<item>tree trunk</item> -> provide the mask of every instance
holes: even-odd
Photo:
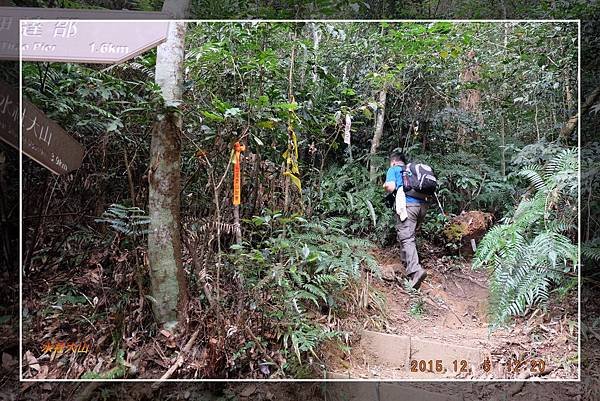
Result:
[[[503,18],[505,21],[508,17],[508,13],[507,9],[506,2],[505,0],[502,0],[500,3],[502,11]]]
[[[461,95],[459,103],[460,109],[467,113],[471,113],[480,123],[484,123],[479,109],[479,105],[481,98],[481,92],[477,89],[465,89]],[[468,60],[472,60],[462,72],[460,76],[460,82],[465,83],[477,82],[481,79],[479,74],[480,66],[475,60],[475,52],[471,50],[467,55]],[[461,125],[458,130],[458,143],[463,145],[469,140],[467,130]]]
[[[313,91],[316,91],[316,84],[318,80],[318,73],[317,69],[318,63],[318,53],[321,35],[321,33],[316,23],[311,23],[311,31],[313,42],[313,59],[312,76],[312,80],[314,87]]]
[[[565,103],[565,112],[564,117],[566,118],[567,117],[569,112],[572,110],[573,106],[576,106],[573,101],[573,91],[572,91],[569,79],[569,71],[568,71],[564,73],[565,89],[565,97],[564,95]]]
[[[422,138],[422,147],[421,149],[424,153],[427,149],[428,140],[427,142],[428,127],[428,121],[424,121],[420,124],[419,125]]]
[[[386,99],[387,95],[387,88],[384,87],[379,93],[378,102],[379,103],[377,111],[375,125],[374,134],[371,145],[369,163],[370,167],[369,174],[371,183],[376,181],[377,175],[377,166],[373,163],[373,159],[379,147],[381,140],[383,132]]]
[[[574,115],[570,117],[563,127],[560,132],[560,138],[567,140],[569,135],[571,135],[578,125],[579,112]],[[600,97],[600,85],[589,95],[586,98],[584,102],[581,106],[581,115],[585,115],[589,110],[597,101]]]
[[[242,243],[242,236],[240,220],[240,216],[239,205],[235,205],[233,210],[234,218],[235,235],[236,239],[236,244],[241,245]]]
[[[182,254],[180,224],[180,155],[181,151],[180,134],[182,123],[181,114],[175,112],[171,109],[181,103],[182,94],[185,27],[185,22],[170,21],[167,41],[158,48],[156,67],[156,82],[160,87],[167,108],[162,116],[158,117],[152,129],[149,175],[149,212],[150,220],[148,240],[148,253],[154,313],[159,324],[168,330],[174,329],[187,302],[187,286],[182,264]]]
[[[541,137],[540,134],[538,116],[538,103],[536,98],[535,101],[535,110],[534,119],[537,136],[537,141],[540,141]]]
[[[123,148],[123,153],[126,171],[128,176],[128,181],[132,206],[135,207],[136,205],[136,199],[135,188],[133,180],[133,177],[129,160],[126,148]]]
[[[290,64],[288,76],[288,102],[294,102],[293,77],[294,73],[295,55],[295,42],[298,34],[294,31],[293,37],[291,38],[292,44],[290,59]],[[290,204],[290,180],[291,180],[289,176],[284,176],[284,213],[288,212]],[[288,128],[288,152],[292,152],[289,144],[292,140],[291,135]],[[282,173],[286,172],[289,167],[285,162],[283,165],[284,167]],[[291,117],[287,123],[291,124]]]
[[[286,168],[286,164],[284,161],[282,164],[281,174],[283,178],[284,182],[284,213],[287,213],[289,208],[290,198],[290,179],[289,177],[284,175],[287,169]]]
[[[162,12],[163,12],[169,15],[170,18],[175,19],[184,19],[188,17],[188,11],[190,0],[167,0],[163,3]]]

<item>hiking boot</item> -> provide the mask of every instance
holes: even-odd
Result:
[[[423,269],[420,270],[414,273],[410,281],[411,286],[415,289],[419,289],[419,288],[423,281],[427,276],[427,272]]]

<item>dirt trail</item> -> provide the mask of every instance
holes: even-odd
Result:
[[[479,341],[487,336],[487,300],[488,296],[486,272],[475,272],[458,262],[448,261],[456,264],[432,265],[425,259],[423,265],[429,273],[420,290],[424,303],[422,315],[411,315],[410,311],[413,301],[399,282],[392,282],[386,281],[376,284],[377,288],[385,294],[387,300],[389,324],[385,331],[390,334],[415,335],[425,338],[438,339],[452,342],[456,339],[461,345],[480,346]],[[388,270],[390,266],[402,268],[402,264],[396,257],[400,250],[392,249],[386,252],[385,259],[381,260],[383,268]]]
[[[377,258],[387,279],[378,281],[373,284],[376,290],[385,295],[387,312],[382,326],[376,327],[369,323],[365,325],[360,342],[354,345],[349,359],[336,365],[329,377],[336,378],[357,378],[388,379],[419,378],[525,378],[533,376],[554,377],[572,376],[573,370],[563,370],[553,365],[565,360],[565,355],[577,351],[571,348],[576,341],[555,343],[550,335],[545,341],[533,343],[531,321],[520,319],[508,328],[489,333],[487,313],[488,292],[486,271],[473,271],[468,262],[443,256],[441,251],[426,244],[419,248],[422,256],[421,264],[427,269],[428,275],[420,290],[420,296],[423,301],[421,313],[410,310],[416,298],[408,294],[400,282],[389,280],[395,269],[397,278],[403,271],[398,248],[390,248],[377,251]],[[527,359],[531,356],[545,361],[546,367],[545,372],[541,374],[532,369],[516,371],[508,369],[507,361]],[[438,371],[435,364],[438,359],[442,361],[442,368]],[[549,315],[544,319],[549,322],[557,322]],[[490,363],[489,369],[481,363],[487,359]],[[467,369],[461,366],[462,360],[467,360]]]

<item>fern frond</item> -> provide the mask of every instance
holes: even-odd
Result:
[[[574,149],[564,149],[545,164],[544,170],[546,177],[550,177],[560,172],[565,172],[563,171],[571,172],[576,174],[578,167],[578,151],[575,147]]]
[[[505,218],[506,223],[492,228],[481,241],[475,255],[473,267],[478,268],[485,266],[490,270],[490,319],[492,328],[502,325],[512,316],[523,315],[535,305],[546,303],[552,286],[565,284],[565,274],[577,268],[577,247],[565,234],[576,230],[574,223],[576,219],[575,197],[577,186],[577,149],[568,149],[559,153],[543,166],[528,166],[519,172],[520,176],[526,177],[536,192],[520,202],[511,218]],[[600,258],[600,251],[592,254]]]
[[[597,262],[600,261],[600,241],[596,240],[597,241],[591,241],[587,243],[583,243],[581,246],[581,254],[583,258]]]
[[[542,175],[543,171],[541,167],[534,165],[530,165],[523,169],[518,174],[528,179],[530,183],[537,191],[543,191],[546,187],[546,183]]]
[[[373,224],[374,228],[377,224],[377,218],[373,205],[370,200],[366,199],[365,202],[368,208]]]

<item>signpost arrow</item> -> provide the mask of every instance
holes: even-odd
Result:
[[[18,90],[10,86],[6,83],[0,81],[0,139],[1,139],[18,150],[19,146],[19,99]]]
[[[21,55],[23,61],[77,62],[110,64],[121,63],[134,57],[158,45],[166,40],[169,25],[169,21],[84,21],[62,20],[49,21],[37,20],[21,20]]]
[[[71,62],[111,64],[122,63],[158,45],[166,40],[170,21],[114,21],[46,20],[35,20],[20,20],[21,56],[22,61]],[[34,105],[23,99],[22,110],[22,152],[56,174],[63,174],[76,169],[81,165],[85,149],[59,126]],[[9,87],[0,85],[0,138],[18,148],[18,136],[14,127],[18,127],[18,100],[16,93]],[[13,19],[0,19],[0,30],[9,29],[13,24]],[[13,49],[3,45],[0,40],[0,57],[5,50],[10,54]]]
[[[80,167],[84,154],[84,148],[55,122],[50,119],[40,110],[27,100],[23,99],[22,111],[23,121],[23,131],[22,152],[56,174],[62,174],[67,173]],[[18,150],[19,146],[19,102],[18,91],[5,83],[0,82],[0,138]]]
[[[55,122],[46,117],[44,113],[31,103],[23,99],[22,109],[23,113],[23,121],[22,152],[58,175],[70,172],[80,167],[84,154],[84,148],[63,129]]]
[[[97,9],[93,10],[54,8],[22,7],[0,7],[0,59],[19,60],[19,20],[30,20],[34,19],[51,20],[61,19],[62,20],[125,20],[129,21],[136,20],[167,20],[170,18],[167,13],[159,12],[150,12],[123,10],[103,10]]]

